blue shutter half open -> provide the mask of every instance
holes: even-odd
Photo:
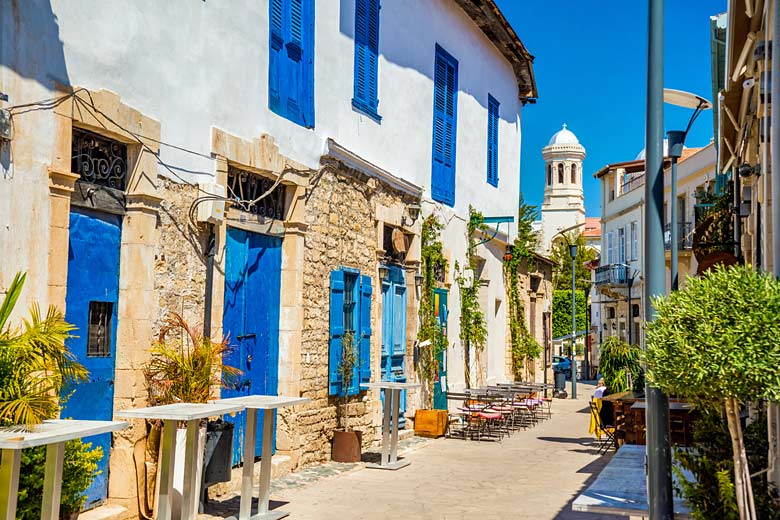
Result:
[[[269,58],[269,108],[275,113],[305,127],[314,127],[313,61],[314,45],[314,0],[269,0],[270,35]]]
[[[360,330],[359,359],[359,377],[355,378],[361,383],[369,383],[371,380],[371,361],[370,356],[371,352],[370,348],[372,331],[371,326],[372,281],[370,276],[362,275],[360,278]]]
[[[487,141],[487,182],[494,186],[498,187],[498,136],[499,114],[499,102],[489,94],[488,96],[488,118]]]
[[[342,357],[342,339],[344,331],[344,273],[339,270],[333,270],[330,275],[330,297],[329,310],[330,316],[329,339],[329,395],[341,395],[343,390],[342,385],[342,379],[339,371],[339,367]]]
[[[352,103],[357,108],[378,121],[382,119],[377,113],[378,105],[377,90],[378,76],[379,19],[380,4],[379,0],[355,0],[355,35],[354,80],[354,95]]]
[[[436,51],[434,73],[434,91],[432,169],[432,178],[431,193],[434,200],[453,206],[455,201],[456,134],[457,126],[457,101],[458,81],[457,76],[458,62],[453,57],[437,44]]]

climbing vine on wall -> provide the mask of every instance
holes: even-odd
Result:
[[[478,362],[487,340],[487,328],[485,316],[479,305],[479,282],[476,278],[477,259],[473,254],[473,250],[476,245],[474,234],[477,230],[484,230],[484,216],[470,205],[469,210],[470,217],[467,226],[467,256],[468,266],[462,270],[457,262],[455,263],[456,279],[460,290],[461,304],[460,327],[460,338],[464,351],[464,365],[465,379],[467,387],[471,387],[470,368],[470,350],[473,346]]]
[[[419,312],[420,326],[417,337],[419,344],[429,340],[428,346],[419,346],[419,356],[418,369],[423,387],[424,401],[427,408],[433,408],[433,383],[439,371],[439,356],[447,347],[447,340],[436,317],[436,313],[434,293],[438,280],[438,273],[446,272],[447,266],[447,261],[443,253],[443,247],[439,236],[443,226],[434,215],[430,215],[423,221],[421,240],[421,268],[423,279]]]
[[[533,336],[529,333],[525,318],[525,309],[520,294],[520,267],[524,264],[529,272],[534,266],[534,259],[533,252],[537,243],[538,237],[532,226],[537,217],[536,207],[527,204],[521,199],[519,206],[517,236],[509,254],[504,259],[504,267],[505,285],[507,292],[509,324],[513,366],[515,377],[527,379],[530,374],[530,368],[533,362],[540,354],[542,348]]]

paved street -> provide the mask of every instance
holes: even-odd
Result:
[[[581,384],[577,401],[557,399],[553,404],[553,418],[525,431],[520,431],[499,443],[443,439],[419,443],[406,454],[412,465],[395,472],[351,468],[340,474],[333,470],[322,469],[328,475],[295,485],[274,486],[272,507],[289,511],[293,520],[364,519],[504,519],[559,519],[588,520],[598,518],[615,518],[571,512],[571,504],[577,493],[598,474],[606,459],[597,455],[594,443],[587,433],[588,419],[586,404],[593,390],[591,385]],[[213,514],[228,516],[239,502],[234,498],[221,505]]]

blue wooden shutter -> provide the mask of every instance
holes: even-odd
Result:
[[[372,331],[371,326],[372,281],[370,276],[362,275],[360,278],[360,319],[359,372],[358,383],[367,383],[371,381],[371,369],[370,356],[371,352],[370,348]]]
[[[488,120],[487,143],[487,182],[494,186],[498,186],[498,135],[499,113],[499,102],[489,94],[488,99]]]
[[[344,273],[339,270],[333,270],[330,275],[330,304],[329,308],[330,314],[329,349],[329,395],[340,395],[342,392],[342,379],[339,371],[339,367],[342,357],[342,346],[341,342],[344,331]]]
[[[379,13],[380,7],[379,0],[355,0],[355,54],[354,77],[354,92],[353,105],[377,119],[381,119],[377,113],[378,101],[377,97],[378,67],[379,21]]]
[[[269,99],[269,108],[277,114],[303,126],[314,127],[313,75],[314,29],[314,7],[313,0],[270,0]]]
[[[432,181],[431,192],[434,200],[453,206],[455,199],[456,130],[457,116],[457,61],[437,44],[434,74],[434,96],[432,168]]]

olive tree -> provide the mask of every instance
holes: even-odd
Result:
[[[741,519],[754,519],[755,513],[750,476],[739,417],[739,403],[766,399],[775,401],[780,398],[780,283],[770,276],[754,271],[748,266],[719,266],[700,277],[689,279],[684,289],[673,292],[666,298],[653,298],[652,303],[657,312],[656,320],[647,324],[647,344],[646,361],[650,383],[670,394],[687,397],[693,400],[719,401],[724,405],[733,449],[736,497]]]

